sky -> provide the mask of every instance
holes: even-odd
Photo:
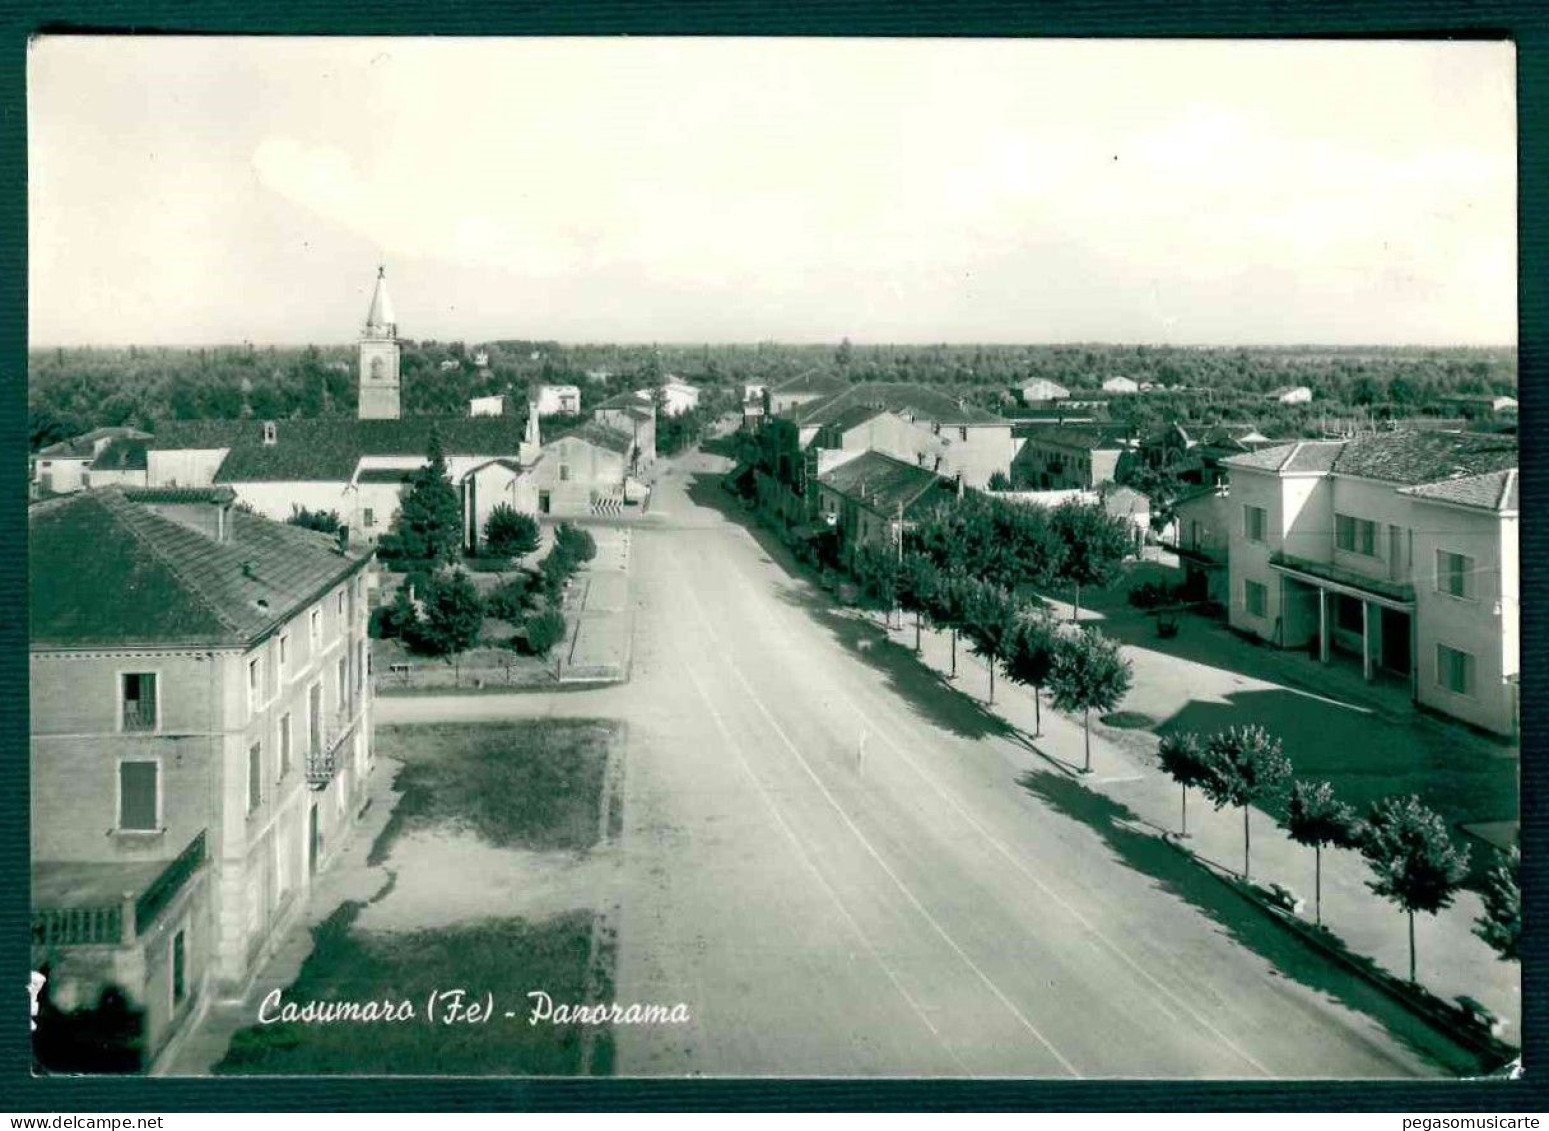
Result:
[[[600,39],[303,39],[42,37],[29,51],[30,322],[32,345],[347,343],[360,332],[378,263],[385,265],[403,337],[588,342],[1108,342],[1170,344],[1514,344],[1516,340],[1515,50],[1510,44],[1417,42]]]

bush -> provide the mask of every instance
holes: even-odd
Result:
[[[465,650],[476,642],[484,617],[483,604],[476,589],[467,575],[460,570],[433,577],[424,591],[423,598],[425,614],[412,636],[405,640],[417,650],[437,655],[454,654]]]
[[[563,546],[557,544],[540,565],[539,570],[543,592],[552,598],[556,596],[562,591],[564,584],[575,571],[576,565]]]
[[[517,511],[509,505],[502,503],[493,508],[484,526],[484,540],[491,554],[514,557],[530,553],[538,548],[540,540],[538,523],[535,517]]]
[[[400,586],[396,591],[392,602],[378,607],[372,614],[368,628],[370,635],[378,639],[400,639],[407,640],[415,636],[418,628],[418,614],[408,592],[407,586]]]
[[[293,503],[291,515],[284,521],[288,524],[327,534],[335,534],[343,525],[343,520],[337,511],[325,511],[320,508],[314,512]]]
[[[588,531],[569,523],[561,523],[556,530],[556,550],[564,552],[574,563],[583,564],[592,560],[596,553],[595,541]]]
[[[531,607],[534,596],[531,575],[521,572],[509,578],[491,592],[486,598],[486,611],[488,615],[518,625]]]
[[[539,656],[546,656],[553,647],[564,639],[566,624],[561,613],[556,609],[549,608],[531,614],[527,618],[524,626],[528,651]]]
[[[510,557],[489,556],[465,557],[462,563],[464,567],[471,572],[482,573],[503,573],[509,571],[512,565]]]

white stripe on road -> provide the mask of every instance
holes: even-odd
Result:
[[[972,959],[903,882],[857,826],[778,723],[727,652],[722,648],[726,668],[743,687],[749,699],[757,708],[804,771],[865,850],[877,863],[899,891],[930,926],[1028,1032],[1049,1052],[1068,1074],[1080,1078],[1082,1074],[1023,1013]],[[707,637],[719,641],[718,635],[711,626],[702,604],[691,587],[683,586]]]

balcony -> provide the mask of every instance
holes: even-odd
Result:
[[[306,775],[308,783],[313,789],[325,789],[342,767],[345,758],[344,749],[345,742],[353,732],[360,718],[364,699],[359,698],[321,720],[319,740],[306,757]]]
[[[33,868],[32,944],[49,947],[91,945],[125,946],[144,935],[206,862],[206,832],[201,830],[175,859],[169,862],[121,863],[37,862]]]
[[[1413,584],[1374,577],[1328,563],[1299,557],[1282,552],[1274,552],[1269,559],[1271,568],[1303,581],[1332,591],[1375,600],[1379,603],[1407,609],[1415,603],[1415,590]]]

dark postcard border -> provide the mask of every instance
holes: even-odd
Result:
[[[1546,595],[1549,524],[1534,521],[1549,492],[1540,420],[1549,409],[1549,319],[1544,182],[1549,143],[1549,8],[1529,1],[1483,3],[1370,0],[1344,5],[1308,0],[1171,0],[1075,0],[1042,4],[859,0],[775,4],[764,0],[564,0],[516,5],[494,0],[378,0],[325,5],[309,0],[171,2],[167,0],[8,0],[0,5],[0,446],[7,470],[0,494],[0,742],[8,786],[0,795],[0,1112],[97,1112],[342,1110],[469,1111],[510,1110],[1319,1110],[1510,1113],[1549,1110],[1549,1048],[1544,1039],[1544,993],[1549,956],[1544,925],[1549,876],[1544,733],[1549,733],[1549,636],[1537,600]],[[1522,482],[1527,518],[1521,541],[1524,606],[1522,621],[1523,835],[1528,926],[1523,967],[1525,1080],[1427,1083],[1302,1083],[776,1080],[427,1080],[332,1078],[265,1080],[38,1079],[31,1077],[27,1021],[29,822],[27,701],[25,509],[26,391],[26,38],[43,31],[190,34],[915,36],[1368,37],[1515,39],[1519,53],[1519,274]]]

